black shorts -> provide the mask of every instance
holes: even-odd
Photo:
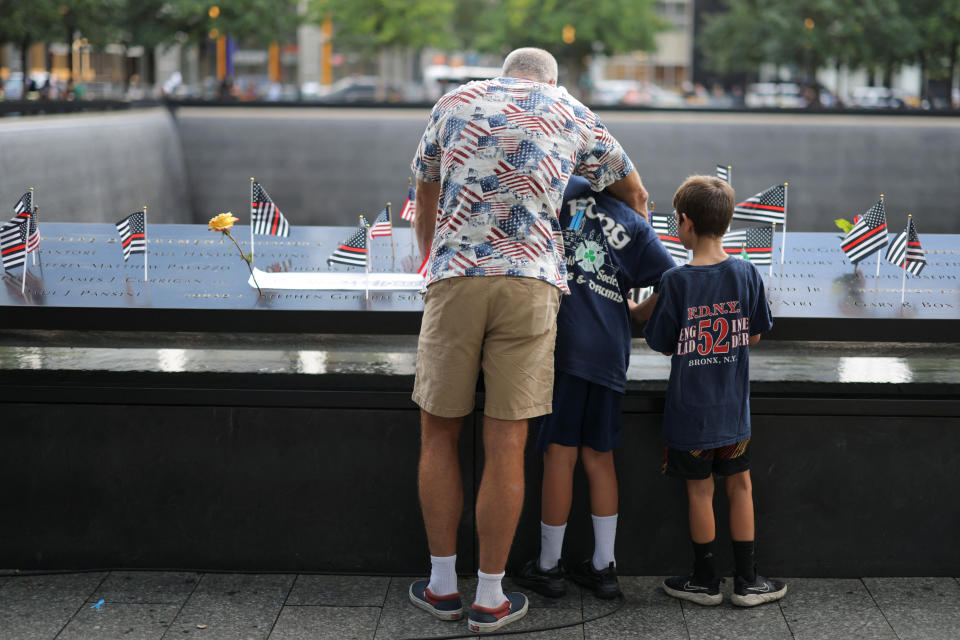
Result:
[[[723,477],[730,476],[750,469],[750,439],[747,440],[717,448],[705,450],[684,451],[665,447],[664,452],[663,472],[668,475],[688,479],[707,479],[713,474]]]

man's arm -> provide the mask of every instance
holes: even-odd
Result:
[[[646,219],[648,218],[647,207],[648,194],[643,185],[638,172],[635,168],[628,175],[621,179],[614,182],[606,187],[606,191],[629,206]]]
[[[440,182],[425,182],[418,180],[415,195],[415,209],[416,213],[415,226],[416,237],[421,259],[426,259],[429,255],[433,240],[435,230],[440,190]]]

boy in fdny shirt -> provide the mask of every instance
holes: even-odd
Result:
[[[757,575],[754,560],[754,513],[750,473],[749,348],[758,342],[761,334],[773,326],[761,278],[754,266],[745,260],[728,257],[722,247],[722,238],[732,217],[735,200],[733,190],[726,182],[710,176],[690,176],[673,196],[680,241],[694,253],[691,263],[669,270],[661,279],[658,299],[643,333],[650,347],[673,357],[663,416],[666,473],[685,479],[689,505],[690,530],[694,552],[693,574],[665,579],[663,587],[668,595],[704,605],[716,605],[722,601],[714,558],[716,532],[713,507],[714,474],[724,478],[730,505],[730,527],[736,567],[732,604],[740,606],[753,606],[783,598],[787,590],[785,583]]]
[[[634,210],[605,192],[592,192],[587,181],[574,176],[569,182],[558,218],[563,230],[568,283],[571,293],[562,300],[557,319],[553,413],[541,419],[537,448],[545,455],[541,515],[541,551],[538,558],[531,559],[513,579],[519,584],[547,596],[558,597],[565,593],[565,572],[561,559],[562,542],[571,506],[574,468],[579,454],[589,481],[595,548],[593,556],[573,566],[570,577],[602,598],[615,598],[620,592],[615,566],[614,549],[619,498],[612,450],[620,444],[621,398],[626,389],[626,372],[630,355],[631,317],[643,321],[654,307],[655,295],[636,306],[626,298],[629,289],[657,284],[662,274],[675,265],[647,221]]]

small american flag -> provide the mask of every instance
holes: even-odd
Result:
[[[370,230],[370,234],[371,238],[378,237],[387,237],[392,236],[392,226],[389,207],[385,207],[376,218]]]
[[[253,199],[251,207],[251,222],[254,234],[280,236],[285,237],[289,236],[289,224],[267,193],[258,182],[253,182]]]
[[[716,177],[730,184],[730,172],[731,168],[730,166],[716,165]]]
[[[843,240],[841,247],[851,262],[857,263],[888,245],[887,228],[883,198],[882,198],[859,219]]]
[[[26,259],[26,248],[28,220],[9,222],[0,229],[0,252],[5,270],[9,270],[24,264]]]
[[[404,203],[399,216],[404,220],[413,222],[416,216],[415,207],[415,191],[412,185],[408,188],[408,195],[406,200]]]
[[[898,234],[890,245],[885,258],[895,265],[905,269],[916,276],[921,272],[926,264],[925,253],[921,245],[912,217],[909,217],[905,230]]]
[[[18,223],[25,220],[29,220],[26,243],[26,252],[29,253],[33,251],[38,247],[40,239],[39,230],[38,214],[36,210],[32,205],[33,201],[33,191],[28,191],[20,198],[13,208],[14,217],[9,221],[12,223]]]
[[[723,236],[722,247],[727,254],[741,257],[745,253],[751,263],[762,265],[770,265],[772,262],[773,226],[758,226],[735,231],[730,231]]]
[[[666,214],[657,214],[650,211],[650,217],[651,225],[667,252],[680,264],[685,263],[689,258],[688,250],[683,245],[678,236],[678,227],[676,213]]]
[[[786,218],[785,195],[785,187],[782,183],[753,196],[735,206],[734,210],[733,219],[770,223],[784,224]]]
[[[362,267],[366,267],[367,263],[367,248],[366,244],[367,232],[367,226],[361,221],[357,229],[350,238],[340,244],[327,260],[328,264],[336,263]]]
[[[128,260],[129,256],[134,253],[145,253],[146,249],[145,228],[145,215],[143,211],[139,211],[132,214],[115,224],[121,241],[124,261]]]
[[[424,259],[422,263],[418,269],[417,273],[423,277],[427,277],[429,269],[429,256]]]

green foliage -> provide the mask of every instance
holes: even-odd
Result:
[[[311,0],[310,10],[316,21],[327,15],[333,15],[335,37],[339,46],[367,51],[398,47],[415,47],[432,46],[444,48],[456,46],[451,24],[457,4],[456,0]]]
[[[839,218],[834,220],[836,226],[844,232],[844,234],[848,234],[854,226],[851,222],[843,218]]]

